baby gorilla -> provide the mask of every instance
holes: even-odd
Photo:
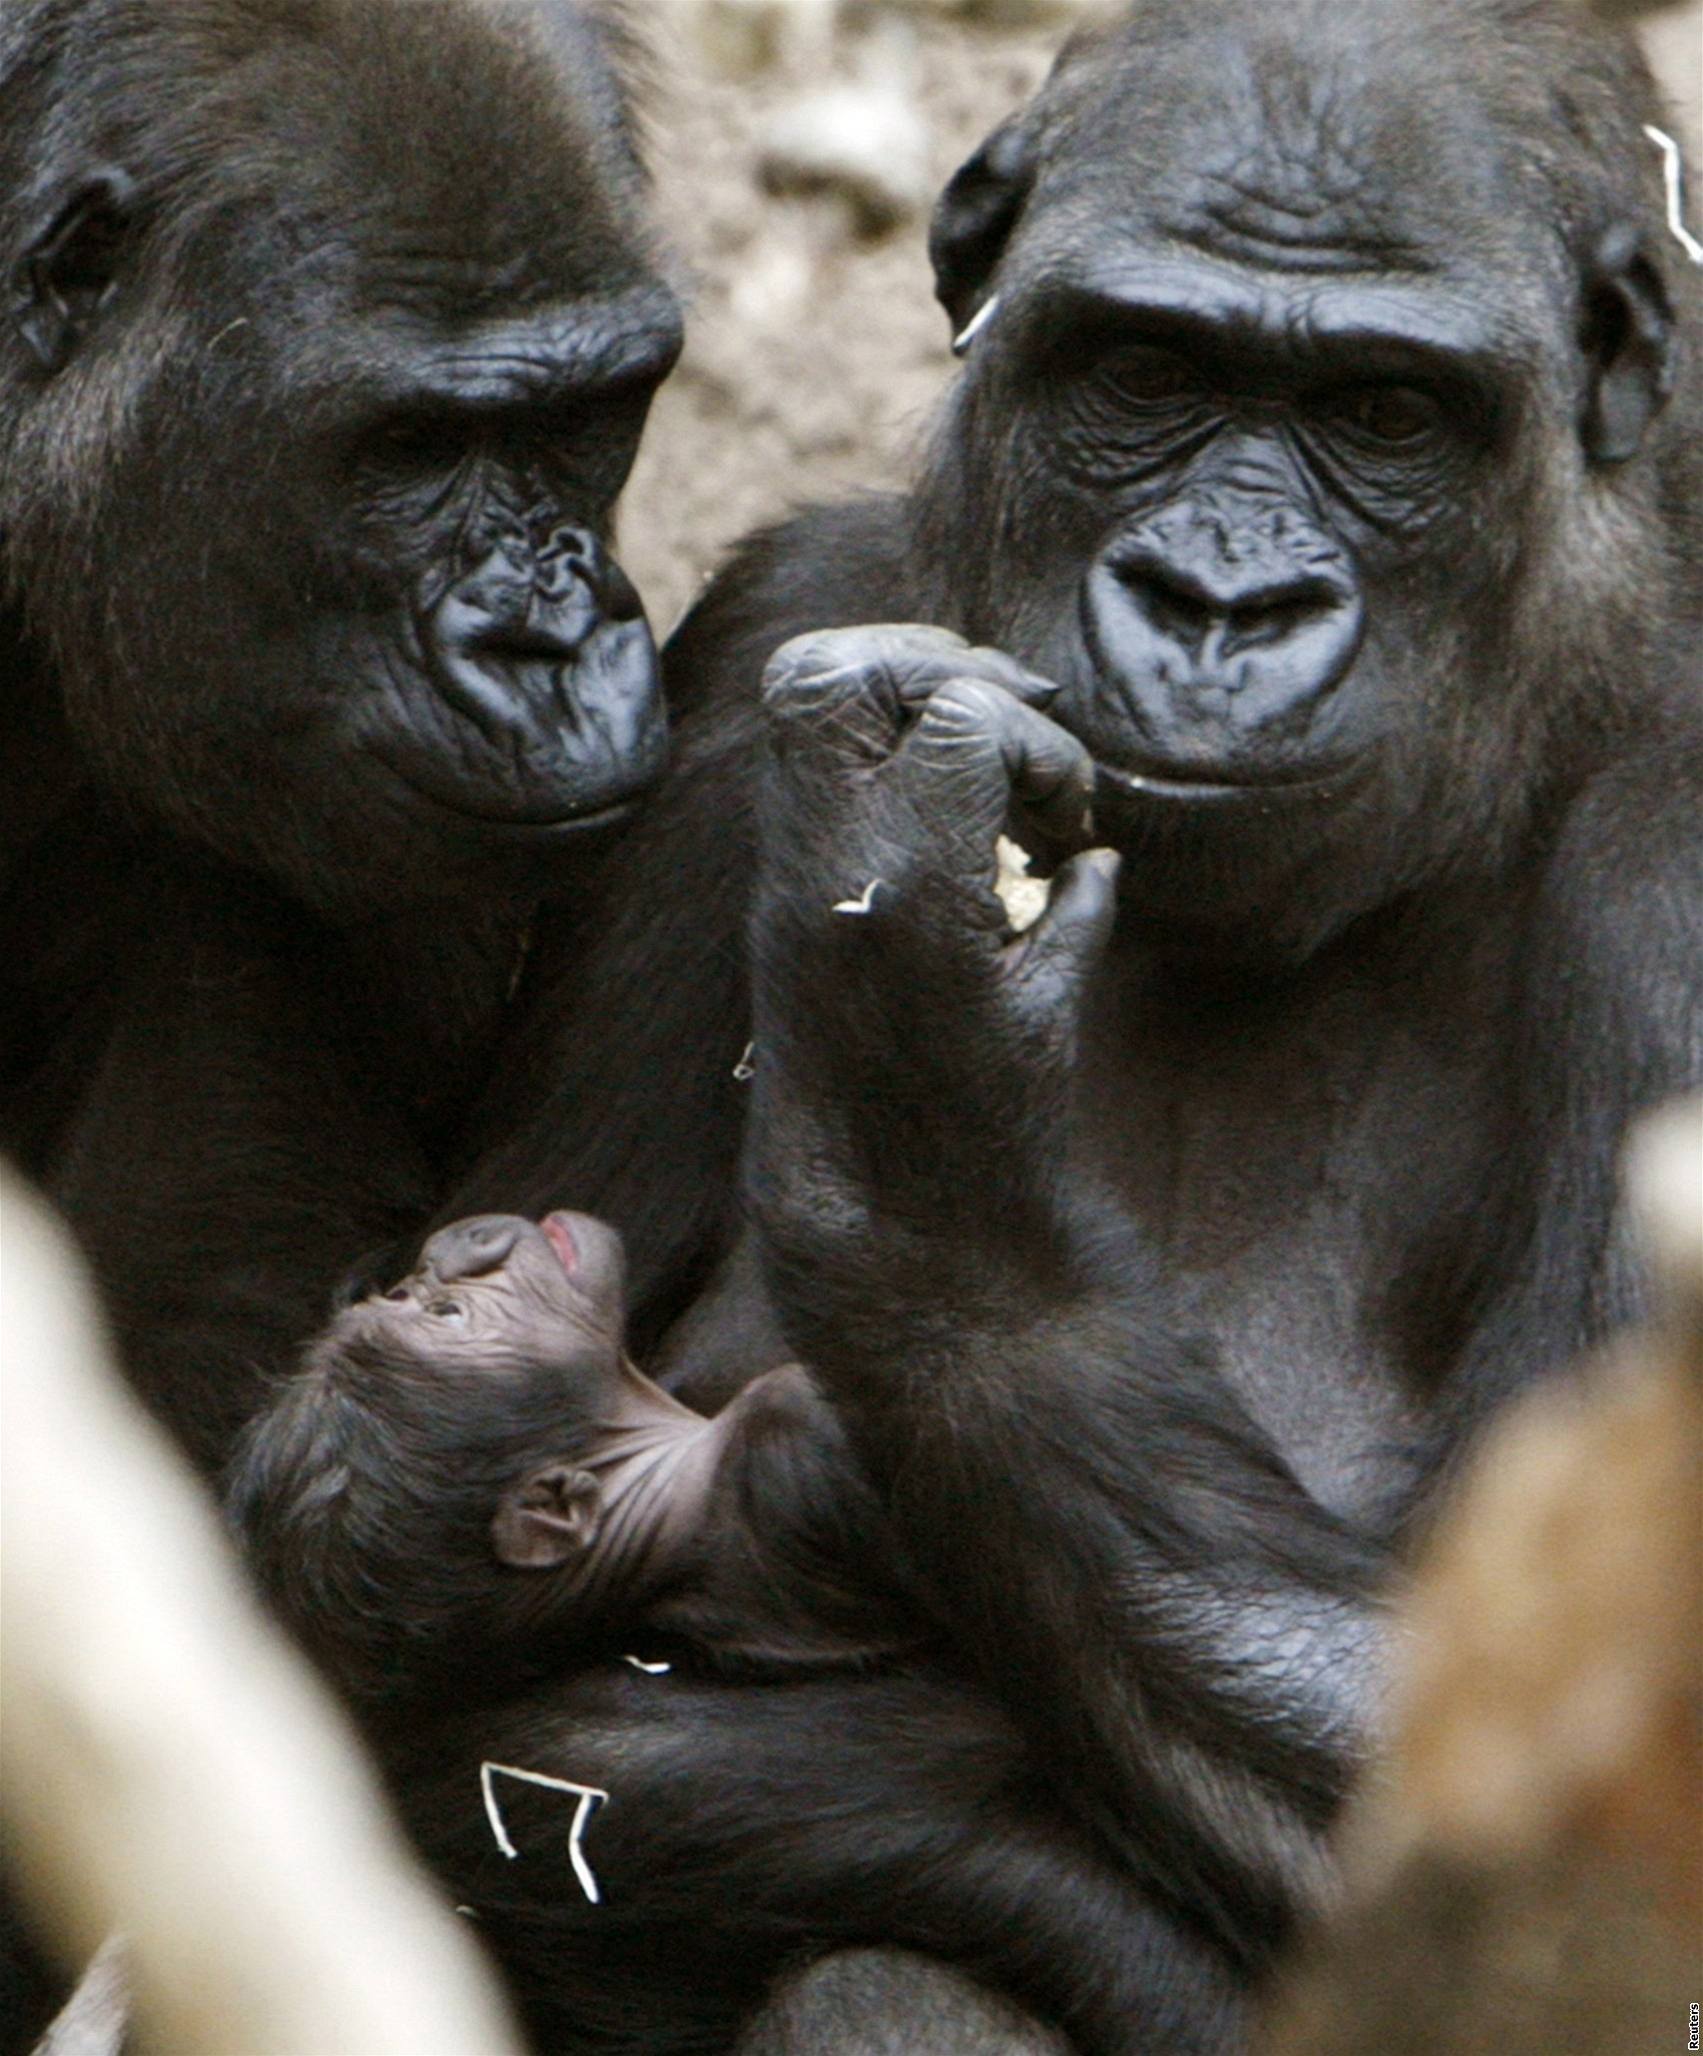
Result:
[[[712,1420],[683,1406],[623,1356],[623,1262],[618,1235],[597,1220],[557,1211],[539,1225],[501,1214],[462,1220],[432,1236],[410,1278],[341,1312],[241,1443],[228,1504],[268,1598],[360,1709],[379,1720],[427,1705],[501,1695],[644,1638],[686,1646],[719,1670],[773,1672],[874,1656],[920,1639],[886,1573],[881,1514],[843,1442],[837,1417],[799,1366],[761,1376]]]
[[[509,1215],[466,1219],[432,1236],[412,1277],[340,1313],[239,1447],[228,1503],[268,1596],[356,1706],[419,1847],[501,1962],[539,2048],[660,2055],[727,2047],[777,1974],[822,1950],[864,1943],[922,1948],[1005,1990],[1094,2056],[1216,2056],[1234,2042],[1241,1998],[1213,1943],[1173,1917],[1061,1807],[999,1705],[939,1661],[925,1617],[909,1599],[883,1514],[815,1383],[795,1365],[758,1377],[712,1420],[687,1409],[625,1361],[622,1248],[613,1230],[579,1215],[554,1212],[539,1226]],[[488,1762],[609,1791],[588,1838],[599,1901],[574,1887],[574,1810],[520,1785],[503,1802],[522,1850],[498,1850],[479,1798]],[[1060,2045],[986,1995],[985,2035],[953,2047],[1037,2056]],[[618,1660],[639,1650],[668,1661],[634,1669]]]

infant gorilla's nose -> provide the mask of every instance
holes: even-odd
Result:
[[[516,1216],[490,1215],[460,1220],[430,1237],[422,1251],[423,1262],[443,1280],[480,1275],[501,1266],[528,1225]]]

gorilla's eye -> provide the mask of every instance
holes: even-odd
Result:
[[[397,1303],[408,1303],[412,1296],[405,1287],[396,1287],[385,1292],[382,1296],[386,1301]]]
[[[464,1304],[452,1299],[437,1299],[427,1303],[426,1311],[435,1318],[461,1320],[465,1318],[466,1310]]]
[[[453,469],[467,456],[470,438],[467,422],[448,410],[421,410],[395,413],[379,420],[369,429],[364,440],[365,454],[378,463],[411,471],[429,472]]]
[[[1341,411],[1354,428],[1370,439],[1391,446],[1412,445],[1435,433],[1440,421],[1440,407],[1434,396],[1416,388],[1399,385],[1376,385],[1357,389],[1344,396]]]
[[[1200,392],[1200,381],[1193,368],[1171,351],[1153,346],[1134,346],[1118,351],[1105,365],[1105,375],[1120,397],[1140,405],[1155,405],[1191,398]]]

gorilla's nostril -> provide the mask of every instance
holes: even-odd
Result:
[[[1227,651],[1235,652],[1275,644],[1315,623],[1321,615],[1344,603],[1344,596],[1319,583],[1310,583],[1263,595],[1227,608],[1224,617],[1224,644]]]
[[[565,587],[568,583],[577,580],[595,585],[598,581],[600,552],[594,538],[585,530],[560,526],[550,532],[536,550],[533,576],[540,589]]]
[[[599,553],[599,546],[595,537],[588,529],[573,524],[556,524],[547,530],[538,552],[541,559],[560,556],[575,557],[589,561]]]
[[[1120,567],[1121,580],[1152,626],[1195,654],[1215,634],[1226,648],[1238,650],[1273,643],[1310,625],[1318,615],[1341,603],[1345,596],[1321,579],[1307,578],[1258,582],[1205,579],[1153,555],[1144,555]]]
[[[1135,596],[1155,628],[1192,652],[1197,652],[1219,619],[1218,610],[1202,597],[1179,584],[1148,576],[1130,583]]]

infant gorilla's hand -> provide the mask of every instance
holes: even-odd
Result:
[[[754,937],[760,1128],[778,1116],[787,1150],[855,1185],[885,1175],[887,1209],[925,1207],[933,1220],[986,1199],[985,1178],[1012,1170],[1028,1143],[1056,1146],[1084,985],[1112,924],[1116,858],[1088,849],[1093,765],[1082,744],[1039,711],[1054,689],[1005,656],[929,627],[889,626],[816,633],[785,644],[763,681],[768,741],[760,810],[761,862]],[[1076,851],[1058,868],[1045,912],[1017,937],[996,890],[996,841],[1014,824],[1051,849]],[[898,1165],[919,1169],[928,1192],[894,1190]]]

